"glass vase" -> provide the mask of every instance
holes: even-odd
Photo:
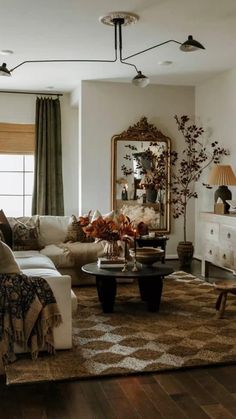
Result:
[[[107,241],[106,256],[108,259],[112,260],[116,260],[119,256],[119,246],[117,241],[115,240],[113,241]]]

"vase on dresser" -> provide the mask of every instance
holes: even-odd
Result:
[[[192,242],[188,241],[181,241],[180,243],[179,241],[177,248],[177,252],[180,263],[180,268],[188,268],[191,266],[192,258],[193,260],[194,247]]]

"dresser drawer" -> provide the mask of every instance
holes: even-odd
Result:
[[[218,265],[219,263],[222,267],[231,268],[233,269],[234,265],[234,254],[233,250],[228,249],[224,248],[221,247],[219,251],[219,258]]]
[[[219,239],[219,224],[215,223],[205,223],[204,226],[204,233],[205,239],[210,240],[218,241]]]
[[[226,225],[221,225],[220,228],[220,232],[219,236],[220,238],[220,242],[222,242],[223,241],[226,245],[230,247],[230,248],[236,245],[236,228],[231,227]]]
[[[207,261],[214,263],[219,264],[219,248],[215,243],[209,242],[205,242],[204,251],[204,256]]]

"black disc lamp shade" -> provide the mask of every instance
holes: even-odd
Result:
[[[194,39],[193,39],[192,35],[189,35],[187,41],[181,44],[180,49],[181,51],[186,52],[191,52],[196,51],[200,49],[205,49],[203,45]]]
[[[0,76],[9,76],[7,77],[11,76],[11,74],[10,69],[9,71],[6,65],[6,63],[3,63],[0,67]]]
[[[189,35],[187,40],[183,43],[173,39],[168,40],[149,47],[143,50],[134,53],[123,58],[123,52],[122,27],[138,21],[139,17],[133,13],[125,12],[113,12],[100,18],[101,23],[114,27],[114,57],[111,59],[57,59],[36,60],[38,59],[30,60],[25,60],[9,70],[4,62],[0,67],[0,76],[11,76],[13,71],[26,64],[46,63],[79,62],[102,63],[115,63],[118,59],[120,63],[131,67],[135,70],[137,74],[132,80],[132,84],[139,87],[146,87],[149,83],[149,79],[139,70],[135,64],[128,61],[132,58],[169,43],[174,43],[179,45],[182,52],[190,52],[200,50],[205,50],[204,46],[194,39],[192,35]]]

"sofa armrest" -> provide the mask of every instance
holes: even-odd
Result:
[[[50,286],[52,290],[58,305],[62,318],[62,324],[58,327],[54,329],[54,341],[56,349],[68,349],[72,347],[72,312],[71,289],[71,277],[67,275],[59,276],[44,277]]]

